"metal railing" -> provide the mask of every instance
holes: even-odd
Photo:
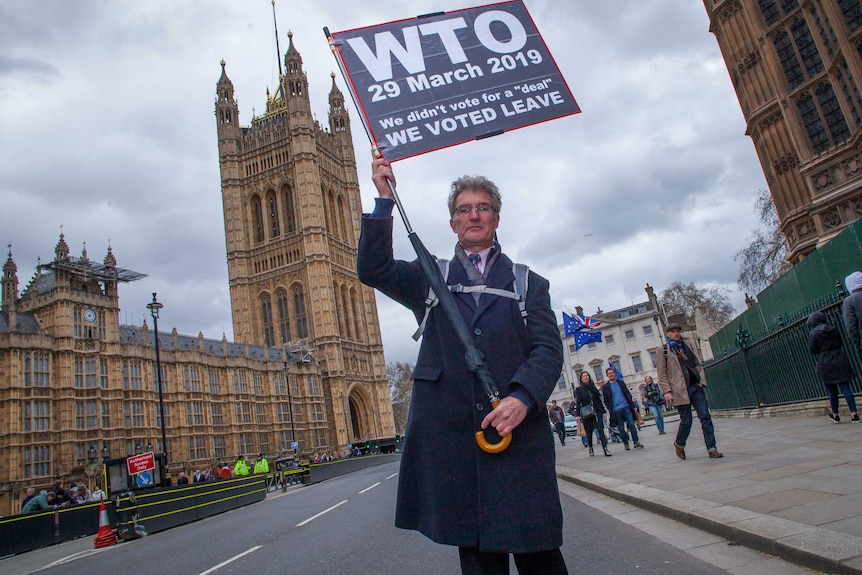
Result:
[[[712,409],[727,409],[754,408],[826,399],[827,395],[815,369],[815,357],[808,352],[808,339],[810,331],[806,324],[807,316],[817,309],[825,313],[828,323],[839,328],[844,344],[844,348],[857,374],[862,374],[862,361],[849,342],[843,323],[841,312],[842,299],[847,295],[840,287],[799,310],[786,319],[779,316],[776,324],[754,338],[740,324],[737,329],[735,350],[725,350],[722,356],[704,364]],[[858,376],[850,383],[855,395],[862,393],[862,387]]]

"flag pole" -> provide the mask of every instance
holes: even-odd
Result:
[[[411,226],[394,184],[387,181],[399,213],[407,231],[409,240],[413,246],[423,272],[441,307],[465,349],[465,360],[468,368],[483,387],[493,409],[497,408],[501,400],[499,391],[492,377],[483,353],[477,347],[467,326],[457,307],[457,303],[444,280],[435,259],[429,252]],[[372,152],[375,158],[384,157],[373,136],[360,107],[334,39],[330,33],[327,26],[323,30],[356,109],[371,146]],[[512,432],[496,443],[491,443],[485,438],[483,429],[475,432],[475,438],[479,448],[488,453],[500,453],[508,447],[512,440]]]

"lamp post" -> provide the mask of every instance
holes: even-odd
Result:
[[[162,445],[163,452],[165,455],[165,463],[167,463],[167,455],[166,438],[164,414],[164,405],[160,364],[160,350],[158,326],[159,312],[164,307],[162,303],[157,302],[156,295],[154,291],[152,302],[146,305],[150,312],[154,322],[156,363],[157,375],[157,381],[159,404],[160,422]]]
[[[291,440],[292,446],[296,446],[299,444],[296,440],[294,424],[294,420],[292,412],[292,401],[289,380],[288,363],[286,359],[284,361],[284,371],[285,383],[287,390],[288,399],[289,417],[291,429]],[[297,447],[293,447],[294,453],[294,461],[296,461]],[[285,353],[285,359],[286,357],[286,350]]]

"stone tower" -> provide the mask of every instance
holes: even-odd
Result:
[[[284,55],[284,71],[273,95],[267,88],[265,114],[252,118],[250,126],[239,126],[239,111],[224,60],[217,86],[215,105],[234,337],[238,343],[284,348],[319,362],[323,380],[327,414],[309,414],[309,421],[326,421],[332,444],[343,445],[377,437],[394,437],[394,427],[374,292],[359,282],[355,266],[361,204],[349,119],[342,94],[336,86],[334,74],[329,96],[329,126],[323,127],[314,119],[310,105],[307,76],[302,67],[302,59],[289,32],[289,46]]]
[[[862,101],[862,61],[860,35],[862,28],[862,5],[859,1],[821,0],[810,2],[799,0],[703,0],[711,23],[710,30],[717,39],[747,124],[746,133],[753,139],[790,251],[790,260],[795,263],[862,215]]]

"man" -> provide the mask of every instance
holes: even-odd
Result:
[[[236,463],[234,467],[234,476],[240,477],[241,476],[247,476],[250,470],[247,464],[243,455],[241,454],[238,458]]]
[[[262,452],[258,452],[258,458],[254,465],[254,473],[257,474],[261,473],[265,474],[269,472],[270,468],[269,467],[268,461]]]
[[[663,413],[664,407],[666,402],[658,385],[656,384],[651,376],[646,376],[644,381],[645,385],[642,389],[642,398],[644,403],[650,411],[652,413],[659,435],[665,435]]]
[[[713,424],[709,411],[704,387],[706,386],[703,370],[694,353],[681,336],[681,325],[674,323],[669,323],[666,328],[667,342],[657,356],[658,382],[667,403],[676,407],[679,414],[679,425],[674,445],[676,454],[681,459],[686,459],[685,447],[692,425],[692,405],[696,411],[701,424],[705,442],[710,458],[720,458],[724,455],[717,450]]]
[[[35,491],[34,487],[27,487],[25,491],[25,496],[21,504],[21,508],[23,511],[24,506],[32,499],[35,497]]]
[[[46,492],[44,491],[35,496],[22,508],[21,513],[28,513],[51,510],[67,507],[71,504],[69,501],[65,501],[59,504],[55,491],[50,491]]]
[[[552,400],[552,404],[548,411],[551,424],[553,425],[559,437],[561,445],[565,447],[565,425],[564,412],[557,404],[557,400]]]
[[[617,379],[616,371],[613,367],[609,367],[605,370],[607,381],[602,388],[602,393],[605,404],[613,413],[622,440],[626,451],[630,450],[629,435],[630,433],[634,449],[644,448],[640,442],[633,415],[634,403],[631,394],[626,385],[622,380]],[[628,433],[625,431],[628,426]]]
[[[855,271],[845,278],[845,285],[850,295],[844,299],[842,306],[843,318],[845,328],[851,343],[858,354],[862,354],[862,339],[860,339],[860,325],[862,325],[862,272]]]
[[[464,348],[440,306],[430,308],[413,377],[413,395],[402,453],[395,526],[417,530],[438,543],[458,546],[462,574],[508,574],[509,553],[513,553],[519,574],[567,574],[560,549],[562,542],[562,514],[555,474],[555,454],[545,404],[557,381],[562,367],[562,346],[545,279],[529,271],[525,319],[521,315],[517,300],[486,293],[454,293],[455,303],[503,396],[497,408],[492,410],[487,396],[466,365]],[[500,220],[501,199],[497,186],[482,176],[463,177],[453,182],[449,196],[450,228],[459,238],[447,274],[448,285],[483,285],[511,292],[515,278],[512,261],[503,254],[494,236]],[[373,214],[363,216],[357,266],[360,279],[410,309],[419,321],[424,315],[430,286],[418,262],[396,261],[393,256],[392,237],[394,199],[388,182],[396,183],[388,161],[377,158],[371,167],[378,196]],[[498,454],[481,452],[473,435],[482,428],[491,444],[514,432],[510,447]]]

